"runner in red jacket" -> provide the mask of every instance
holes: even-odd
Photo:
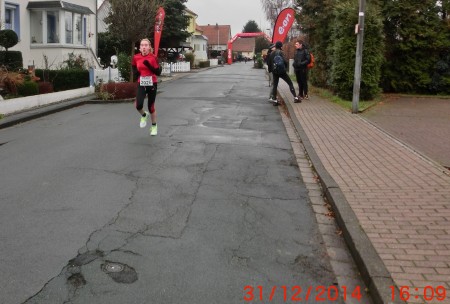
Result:
[[[150,129],[150,133],[152,136],[157,135],[157,129],[155,103],[157,90],[157,72],[159,68],[159,64],[157,58],[152,52],[152,48],[149,39],[145,38],[140,41],[140,53],[133,56],[131,63],[134,75],[138,82],[135,106],[138,111],[142,116],[140,120],[140,127],[145,128],[150,115],[152,124]],[[149,112],[143,110],[145,96],[148,95],[148,108]]]

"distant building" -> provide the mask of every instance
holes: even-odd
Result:
[[[208,38],[208,50],[211,54],[211,51],[226,51],[228,42],[231,38],[231,25],[207,25],[200,25],[200,27],[203,31],[203,35]]]
[[[186,51],[186,53],[193,52],[195,57],[194,63],[198,65],[198,62],[208,60],[208,38],[203,34],[203,30],[197,25],[196,20],[198,15],[192,11],[186,8],[185,12],[190,18],[190,22],[188,28],[188,32],[191,33],[191,36],[187,38],[186,43],[190,46],[190,50]]]
[[[100,6],[97,11],[98,21],[98,31],[99,33],[103,33],[108,31],[108,25],[104,22],[105,18],[109,15],[111,8],[110,2],[107,0],[105,0]]]
[[[252,59],[255,54],[255,44],[256,38],[254,37],[250,37],[248,38],[239,38],[233,42],[233,44],[232,48],[233,52],[237,52],[239,54],[243,57],[247,57]]]

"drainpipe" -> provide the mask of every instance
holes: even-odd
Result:
[[[95,0],[95,16],[96,22],[95,27],[96,45],[95,53],[95,57],[98,58],[98,0]]]

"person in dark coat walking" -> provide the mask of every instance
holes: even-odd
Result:
[[[302,40],[298,40],[295,44],[296,50],[294,57],[294,61],[293,65],[299,89],[299,97],[298,95],[299,101],[304,99],[308,99],[308,90],[307,77],[308,69],[307,65],[308,65],[310,61],[310,57],[309,53]]]
[[[299,102],[299,99],[296,94],[294,86],[286,71],[288,66],[288,61],[282,49],[282,41],[277,41],[275,45],[275,50],[271,52],[271,53],[268,59],[268,66],[269,72],[273,74],[273,82],[272,95],[269,101],[273,103],[274,106],[277,106],[281,103],[276,99],[277,93],[277,89],[280,78],[284,80],[288,85],[290,90],[294,97],[294,102]],[[285,66],[285,70],[282,74],[274,70],[274,59],[276,55],[280,55],[283,59]]]

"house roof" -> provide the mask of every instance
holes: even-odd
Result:
[[[203,29],[197,24],[195,24],[195,30],[199,32],[199,33],[203,33]]]
[[[109,10],[111,6],[108,0],[104,0],[101,4],[97,10],[97,11],[102,10]]]
[[[209,44],[214,45],[218,44],[221,45],[226,45],[231,38],[231,26],[229,25],[199,25],[199,26],[203,32],[204,36],[208,37]]]
[[[202,35],[194,35],[194,37],[199,39],[203,39],[207,41],[208,39],[206,36]]]
[[[190,14],[197,17],[199,16],[194,12],[191,10],[187,8],[185,8],[185,11]]]
[[[27,6],[27,9],[40,9],[57,8],[61,8],[70,11],[83,14],[95,14],[88,7],[70,3],[65,1],[35,1],[33,2],[29,2]]]
[[[253,52],[255,49],[255,41],[256,41],[255,37],[250,37],[248,38],[240,38],[234,41],[232,47],[233,51],[244,52]]]

